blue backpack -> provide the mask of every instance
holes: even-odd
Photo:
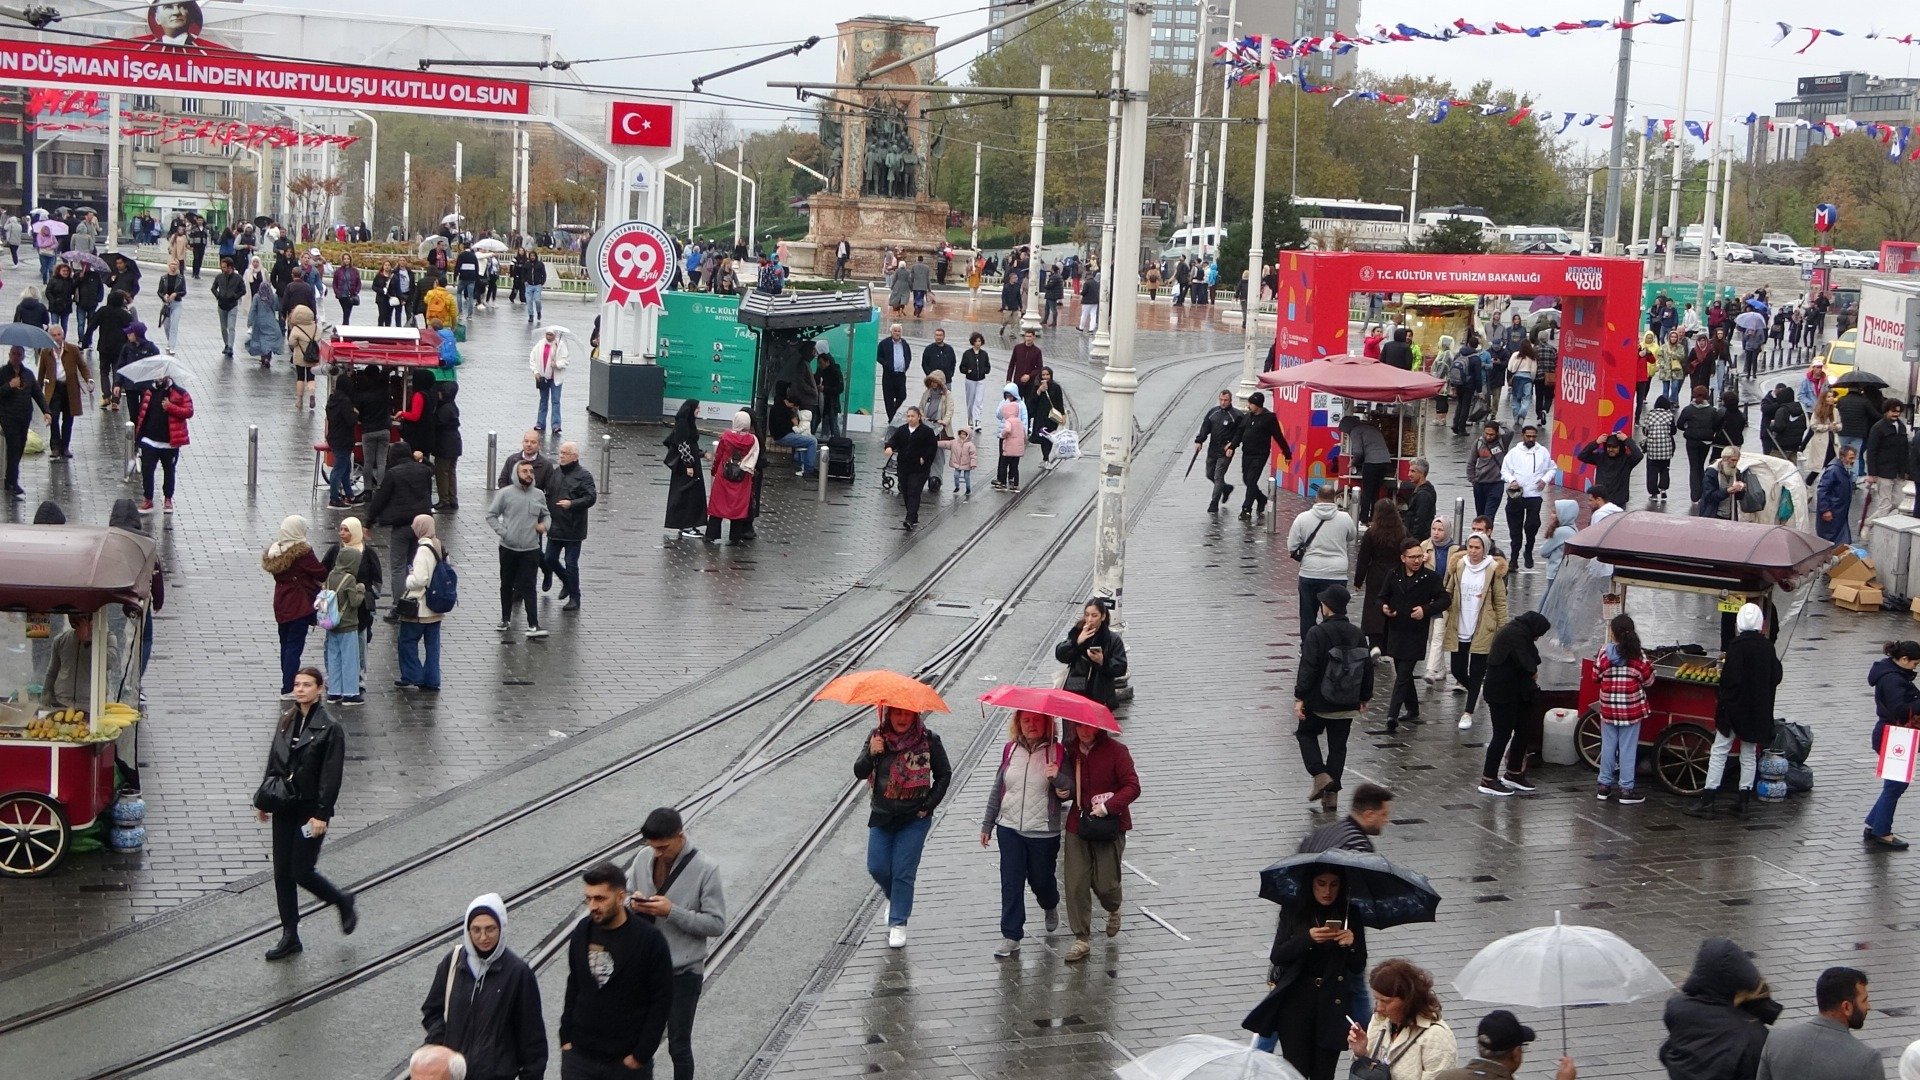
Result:
[[[445,557],[444,551],[440,549],[424,597],[424,603],[427,609],[436,614],[444,614],[450,612],[457,605],[458,573],[449,559]]]

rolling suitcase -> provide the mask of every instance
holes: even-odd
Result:
[[[844,436],[826,439],[827,463],[827,477],[832,480],[851,482],[855,480],[854,444],[852,439]]]

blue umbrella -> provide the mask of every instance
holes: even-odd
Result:
[[[56,347],[53,340],[44,328],[31,324],[15,322],[0,326],[0,346],[17,346],[29,349],[52,349]]]
[[[1441,898],[1424,875],[1397,866],[1376,853],[1337,849],[1289,856],[1262,870],[1259,896],[1287,908],[1302,904],[1311,896],[1311,879],[1327,869],[1339,870],[1344,879],[1342,892],[1351,920],[1371,929],[1383,929],[1415,922],[1433,922]]]

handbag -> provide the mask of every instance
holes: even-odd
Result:
[[[742,482],[746,476],[745,472],[736,459],[730,458],[722,465],[722,477],[729,482]]]
[[[1350,1080],[1392,1080],[1392,1066],[1417,1044],[1432,1027],[1420,1027],[1417,1034],[1396,1052],[1385,1058],[1379,1057],[1380,1047],[1376,1045],[1365,1059],[1355,1059],[1350,1068]]]
[[[1075,767],[1075,797],[1080,803],[1080,809],[1078,834],[1084,842],[1111,842],[1119,839],[1123,831],[1119,819],[1112,815],[1097,817],[1091,814],[1085,800],[1085,794],[1081,778],[1081,762],[1077,757]]]
[[[269,774],[264,777],[251,802],[255,809],[268,814],[282,813],[293,809],[297,799],[290,777],[276,774]]]
[[[1289,550],[1290,557],[1297,562],[1303,561],[1305,556],[1317,534],[1327,521],[1323,519],[1315,525],[1314,529],[1310,531],[1309,536],[1299,544]]]

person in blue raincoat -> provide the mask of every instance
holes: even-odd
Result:
[[[1851,519],[1855,485],[1853,471],[1856,452],[1851,446],[1842,446],[1820,475],[1817,487],[1815,532],[1823,539],[1838,544],[1852,544]]]

